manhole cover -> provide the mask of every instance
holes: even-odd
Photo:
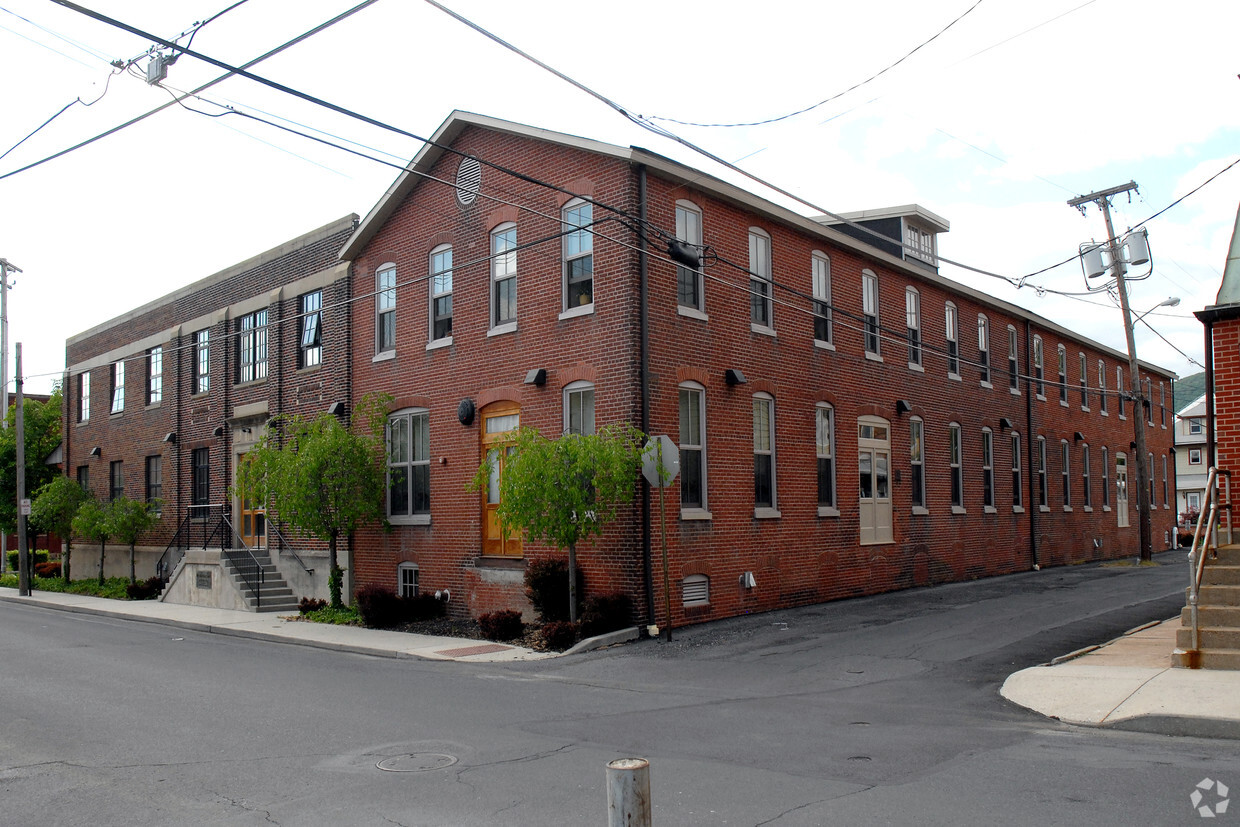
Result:
[[[376,767],[381,770],[389,772],[400,772],[407,773],[426,772],[446,768],[455,764],[458,760],[455,756],[439,753],[414,753],[392,756],[377,762]]]

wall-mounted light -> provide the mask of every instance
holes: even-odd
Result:
[[[529,385],[531,384],[540,387],[545,385],[547,380],[547,373],[546,369],[530,369],[526,375],[523,383]]]
[[[336,401],[330,404],[327,410],[327,412],[331,415],[339,417],[345,413],[345,406],[340,401]]]
[[[999,424],[1000,430],[1011,430],[1013,426],[1012,421],[1005,417],[1001,417]]]
[[[101,454],[101,450],[99,446],[94,446],[89,452],[89,456],[94,457],[99,457]]]
[[[1077,431],[1074,434],[1074,442],[1080,442],[1084,440],[1084,436],[1081,432]]]
[[[177,436],[176,432],[170,432],[165,435],[162,441],[165,443],[176,444],[177,440]]]
[[[747,380],[740,369],[726,369],[724,375],[726,385],[731,386],[746,384]]]
[[[216,427],[212,432],[213,436],[219,438],[223,436],[224,432],[224,426],[221,425]]]
[[[911,412],[912,408],[908,401],[902,399],[896,401],[896,411],[898,415]]]

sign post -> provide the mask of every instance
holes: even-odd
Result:
[[[679,451],[668,435],[660,435],[649,440],[642,452],[642,473],[646,480],[659,491],[661,544],[666,620],[666,641],[670,642],[672,638],[672,622],[669,569],[666,530],[665,495],[664,490],[672,484],[679,472]]]

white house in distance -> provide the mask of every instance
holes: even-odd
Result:
[[[1177,510],[1180,515],[1199,513],[1203,504],[1205,487],[1208,469],[1206,425],[1206,397],[1203,395],[1178,412],[1175,419],[1175,432],[1174,436],[1176,472]]]

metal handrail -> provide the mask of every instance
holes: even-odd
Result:
[[[268,532],[274,531],[280,542],[279,549],[282,554],[286,552],[292,555],[305,572],[309,574],[314,574],[314,569],[307,566],[303,560],[280,530],[276,522],[268,518],[266,524]],[[268,537],[268,549],[271,549],[270,537]]]
[[[1217,558],[1219,518],[1220,511],[1225,512],[1227,545],[1233,542],[1230,495],[1230,472],[1212,466],[1208,472],[1205,487],[1207,495],[1207,507],[1199,512],[1188,556],[1190,568],[1189,605],[1192,628],[1192,651],[1198,651],[1200,646],[1199,601],[1201,580],[1203,575],[1207,548],[1214,548],[1213,557]],[[1225,502],[1220,506],[1218,499],[1219,477],[1223,478]]]
[[[195,526],[201,525],[203,533],[202,547],[206,547],[207,536],[206,532],[211,509],[224,509],[224,503],[213,504],[195,505],[187,507],[185,515],[156,565],[156,574],[162,581],[166,582],[186,549],[190,547]],[[175,551],[182,554],[173,557]]]
[[[229,562],[234,570],[239,574],[255,600],[255,609],[261,609],[261,593],[265,580],[265,571],[263,566],[257,559],[250,548],[240,536],[226,515],[222,514],[216,530],[226,526],[231,536],[228,541],[228,547],[225,547],[224,540],[221,536],[221,553]],[[243,566],[238,566],[234,556],[239,556],[242,551],[249,558],[249,562],[253,564],[257,582],[253,582],[247,575]],[[215,536],[214,530],[211,537]]]

